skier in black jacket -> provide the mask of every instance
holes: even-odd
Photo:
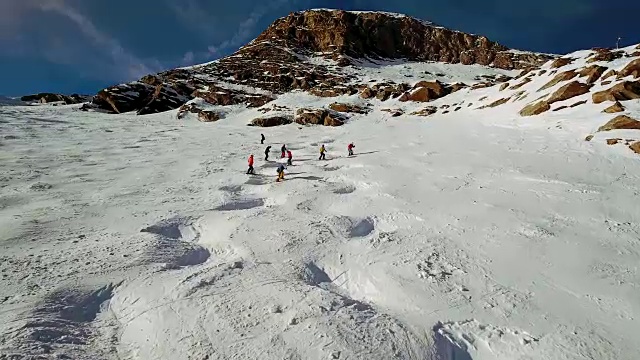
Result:
[[[268,161],[269,154],[271,147],[272,146],[267,146],[265,150],[265,161]]]

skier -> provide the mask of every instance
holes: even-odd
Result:
[[[270,145],[268,146],[267,146],[264,153],[265,153],[265,161],[268,161],[268,159],[271,147]]]
[[[261,134],[261,144],[264,144],[265,138],[264,134]]]
[[[254,156],[255,155],[251,154],[248,160],[248,167],[247,174],[254,174],[254,170],[253,166],[254,162]]]
[[[348,146],[348,156],[350,156],[354,155],[353,150],[354,147],[355,149],[355,145],[352,143],[351,142]]]
[[[291,166],[292,164],[292,154],[290,150],[287,150],[287,157],[288,159],[287,164]]]
[[[286,149],[287,151],[286,146],[284,143],[281,148],[281,158],[284,158],[285,157]]]
[[[280,164],[277,169],[278,176],[276,182],[280,182],[280,181],[284,180],[284,170],[285,168],[284,164]]]
[[[326,160],[325,155],[325,150],[326,152],[325,145],[323,144],[320,149],[320,155],[319,160]]]

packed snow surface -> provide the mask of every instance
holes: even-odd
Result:
[[[640,329],[640,213],[638,205],[640,164],[630,150],[582,140],[603,122],[598,109],[576,108],[564,113],[522,119],[507,107],[480,111],[470,107],[444,115],[392,117],[381,109],[401,104],[371,100],[372,113],[352,117],[346,125],[337,128],[290,125],[264,129],[245,126],[260,112],[231,106],[226,118],[213,123],[199,123],[192,117],[177,121],[175,111],[145,116],[84,113],[71,106],[0,107],[0,358],[145,359],[379,359],[484,360],[557,359],[635,360],[640,352],[637,336]],[[324,106],[334,101],[297,92],[281,96],[275,103],[293,110],[303,106]],[[275,182],[281,144],[293,151],[293,165],[287,168],[284,182]],[[256,154],[255,175],[246,175],[247,156]],[[267,143],[273,146],[269,162],[261,158]],[[318,147],[327,147],[327,161],[318,161]],[[346,157],[349,142],[355,142],[355,157]],[[260,146],[260,132],[266,135],[266,143]]]

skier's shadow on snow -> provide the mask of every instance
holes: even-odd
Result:
[[[250,185],[264,185],[269,183],[271,177],[261,174],[253,174],[251,178],[246,181],[245,184]]]
[[[374,151],[365,152],[353,153],[355,154],[349,157],[354,157],[358,155],[364,155],[377,153],[380,152],[376,150]]]

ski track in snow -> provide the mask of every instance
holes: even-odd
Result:
[[[256,110],[238,111],[213,124],[175,120],[175,112],[147,116],[87,114],[68,106],[0,107],[3,123],[0,141],[0,236],[2,251],[0,266],[0,359],[26,357],[87,359],[527,359],[634,359],[640,350],[636,339],[640,293],[637,265],[640,254],[640,220],[637,209],[637,182],[640,172],[637,158],[586,146],[581,137],[548,129],[552,120],[512,118],[497,111],[472,113],[472,109],[441,117],[392,119],[378,108],[391,106],[373,100],[374,111],[339,128],[287,126],[265,129],[246,127]],[[294,166],[288,167],[284,183],[275,183],[275,162],[262,162],[261,131],[276,151],[284,142],[294,152]],[[325,105],[336,100],[295,93],[281,96],[276,102],[292,109],[301,104]],[[245,175],[246,157],[256,153],[256,176]],[[327,161],[317,161],[318,146],[327,144]],[[356,157],[346,158],[346,143],[356,143]]]

